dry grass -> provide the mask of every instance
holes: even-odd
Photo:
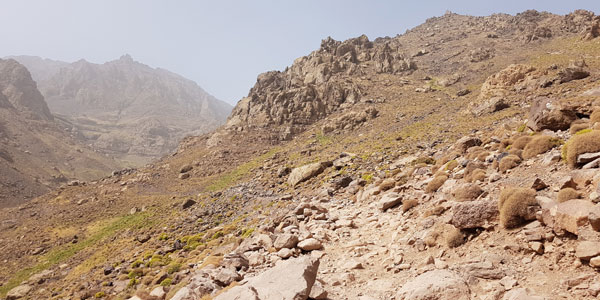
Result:
[[[577,157],[582,154],[587,153],[591,153],[600,152],[600,130],[592,130],[592,131],[574,135],[563,147],[563,154],[568,164],[572,167],[576,167],[577,163]]]
[[[471,183],[472,184],[468,184],[462,185],[456,190],[453,193],[454,196],[456,201],[461,201],[459,202],[467,201],[471,201],[477,199],[483,192],[482,188],[479,185]]]
[[[588,129],[590,126],[590,124],[586,122],[584,123],[573,123],[570,128],[570,132],[571,134],[575,134],[580,131],[583,130]]]
[[[565,189],[561,189],[558,193],[557,200],[560,203],[575,199],[578,199],[582,197],[581,193],[572,188],[563,188]]]
[[[459,246],[465,243],[465,237],[463,233],[458,229],[453,226],[446,226],[445,240],[446,244],[449,248],[454,248]]]
[[[427,193],[433,193],[437,191],[445,182],[448,178],[447,176],[443,175],[436,177],[428,183],[425,189]]]
[[[416,207],[419,203],[420,202],[416,199],[407,199],[402,201],[402,211],[405,212],[409,210],[414,207]]]
[[[527,221],[528,213],[528,207],[536,204],[537,203],[535,199],[536,195],[536,191],[534,189],[524,188],[507,188],[502,191],[499,200],[500,223],[505,228],[515,228]]]
[[[387,178],[389,179],[385,179],[379,186],[379,189],[382,191],[386,191],[396,186],[396,182],[397,181],[392,178]]]
[[[522,154],[523,150],[519,149],[512,149],[508,150],[508,152],[510,155],[514,155],[520,158],[522,158]]]
[[[442,215],[445,211],[446,210],[443,206],[439,205],[436,206],[426,211],[425,210],[424,217],[434,216],[438,216]]]
[[[541,136],[537,136],[531,139],[531,140],[525,147],[522,154],[523,158],[528,159],[544,153],[560,145],[562,140],[550,136],[542,135]]]
[[[475,169],[474,171],[470,173],[468,177],[464,177],[467,182],[475,182],[479,181],[484,182],[486,178],[486,171],[482,169]]]
[[[519,149],[523,150],[526,146],[533,138],[530,136],[522,136],[518,138],[517,138],[512,145],[512,149]]]
[[[501,160],[499,164],[499,170],[503,173],[504,173],[508,170],[518,166],[521,161],[521,159],[519,156],[511,154],[501,159]]]
[[[453,171],[457,166],[458,168],[458,161],[456,160],[452,160],[450,161],[446,164],[445,169],[448,171]]]

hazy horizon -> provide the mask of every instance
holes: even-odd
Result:
[[[125,54],[131,55],[135,60],[155,68],[162,68],[177,73],[194,81],[210,94],[233,105],[246,94],[255,82],[258,74],[272,70],[283,70],[297,58],[318,49],[321,40],[329,36],[337,40],[343,40],[365,34],[371,39],[384,36],[394,36],[422,23],[428,18],[442,15],[448,10],[459,14],[484,15],[495,13],[515,14],[530,9],[565,14],[577,9],[586,9],[599,13],[600,3],[596,1],[551,1],[541,4],[537,1],[506,1],[502,3],[490,3],[483,1],[431,1],[429,6],[383,1],[372,3],[361,1],[306,1],[300,4],[271,1],[237,2],[179,1],[175,4],[159,1],[87,1],[61,0],[57,1],[25,0],[6,4],[0,15],[1,32],[5,42],[0,52],[0,57],[29,55],[69,62],[81,59],[96,63],[114,60]]]

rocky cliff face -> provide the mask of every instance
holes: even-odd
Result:
[[[27,64],[31,64],[34,70],[38,72],[40,90],[45,96],[51,111],[66,121],[65,127],[79,135],[81,139],[100,150],[115,155],[143,162],[167,153],[175,148],[181,138],[187,135],[204,133],[215,128],[224,122],[230,110],[230,106],[208,94],[195,83],[178,75],[162,69],[154,69],[135,61],[128,55],[124,55],[120,59],[102,64],[95,64],[82,60],[70,64],[25,57],[21,60]]]
[[[77,142],[75,138],[61,128],[51,114],[45,101],[31,77],[29,71],[15,60],[0,60],[0,207],[15,205],[26,201],[72,179],[91,180],[109,174],[114,168],[119,168],[119,164],[111,159],[99,154]]]
[[[292,65],[283,71],[272,71],[260,74],[254,87],[250,90],[249,95],[238,103],[227,121],[226,128],[231,131],[242,131],[254,128],[268,129],[272,140],[288,140],[294,135],[305,130],[310,125],[337,111],[345,110],[360,102],[371,102],[381,100],[367,94],[369,79],[378,74],[405,76],[416,72],[431,82],[424,90],[430,89],[432,85],[450,86],[460,81],[473,80],[472,67],[485,68],[488,61],[503,52],[511,52],[515,44],[526,44],[575,33],[586,39],[598,36],[599,17],[588,11],[579,10],[565,16],[560,16],[544,12],[528,11],[516,15],[498,14],[485,17],[473,17],[449,13],[441,17],[435,17],[401,35],[370,40],[364,36],[341,42],[328,38],[322,41],[320,48],[309,55],[296,59]]]
[[[0,60],[0,91],[10,103],[12,107],[23,113],[27,114],[29,118],[33,118],[45,120],[52,120],[53,118],[43,97],[37,88],[36,84],[32,79],[28,70],[16,61],[11,59],[5,60]]]

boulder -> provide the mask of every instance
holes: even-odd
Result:
[[[412,300],[470,300],[470,291],[468,286],[461,276],[449,270],[442,269],[440,270],[433,270],[422,274],[404,284],[397,294],[397,299]]]
[[[466,136],[461,138],[455,143],[454,147],[458,150],[464,153],[466,150],[472,147],[477,146],[481,146],[482,142],[479,138],[475,137],[472,137]]]
[[[583,79],[589,76],[591,74],[582,67],[572,66],[571,66],[561,70],[558,74],[558,79],[560,83],[565,83],[570,81]]]
[[[586,153],[580,154],[577,158],[577,164],[586,164],[600,158],[600,152],[597,152],[593,153]]]
[[[496,217],[498,213],[498,209],[496,201],[490,200],[480,200],[476,201],[455,203],[452,209],[452,215],[451,224],[460,229],[467,229],[484,227],[490,220]]]
[[[294,186],[301,182],[305,181],[313,177],[318,175],[323,172],[328,165],[327,163],[318,162],[299,167],[292,170],[288,178],[288,183],[290,186]]]
[[[322,244],[317,239],[313,238],[309,238],[307,239],[302,241],[298,243],[298,248],[299,248],[305,251],[309,251],[318,250],[322,248]]]
[[[278,261],[274,267],[257,276],[250,279],[243,285],[235,287],[215,297],[215,300],[248,299],[273,300],[304,300],[308,298],[311,293],[312,288],[316,278],[319,265],[319,260],[309,256],[303,256],[298,258],[294,258],[282,261]]]
[[[213,281],[214,280],[220,285],[225,287],[236,281],[238,281],[242,279],[242,278],[234,269],[224,268],[220,268],[212,277]]]
[[[589,260],[594,257],[600,255],[600,242],[594,241],[580,241],[577,246],[575,255],[580,259],[583,260]]]
[[[547,129],[554,131],[561,130],[566,130],[570,128],[571,123],[577,119],[577,115],[574,111],[560,108],[557,101],[549,98],[536,98],[532,103],[529,114],[529,120],[527,124],[528,127],[535,131],[541,131]]]
[[[545,300],[546,298],[540,296],[536,296],[532,295],[532,292],[527,289],[523,288],[518,288],[507,292],[502,299],[503,300]]]
[[[600,207],[599,205],[595,205],[589,213],[588,218],[590,224],[592,228],[596,231],[600,231]]]
[[[293,248],[297,245],[298,241],[298,237],[296,235],[290,234],[280,234],[275,240],[273,244],[274,247],[278,250],[282,249],[283,248]]]
[[[589,221],[588,219],[589,213],[594,208],[594,204],[587,200],[571,200],[558,204],[556,207],[556,213],[554,219],[554,224],[555,228],[559,228],[577,235],[579,231],[578,227],[587,225]]]
[[[6,300],[14,300],[23,298],[32,290],[32,286],[28,285],[20,285],[10,290],[6,295]]]
[[[378,203],[378,207],[381,211],[385,211],[388,209],[398,205],[402,202],[402,198],[399,193],[392,192],[386,194],[382,196]]]

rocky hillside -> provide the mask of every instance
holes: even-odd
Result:
[[[231,109],[229,105],[211,96],[195,83],[178,75],[163,69],[155,69],[135,61],[128,55],[123,55],[120,59],[102,64],[95,64],[82,60],[72,63],[59,62],[35,57],[21,56],[13,57],[30,69],[51,110],[64,124],[65,128],[78,135],[84,142],[101,151],[138,164],[163,155],[175,149],[180,140],[187,135],[198,135],[214,129],[224,122]]]
[[[119,166],[115,161],[97,153],[79,143],[56,123],[34,81],[26,68],[14,60],[0,60],[0,166],[0,207],[13,206],[40,195],[75,178],[90,180],[105,176]]]
[[[517,15],[465,16],[449,13],[392,38],[368,40],[365,36],[342,42],[325,39],[319,49],[285,70],[262,74],[248,96],[239,103],[224,126],[213,133],[184,139],[175,153],[138,170],[124,171],[90,184],[56,190],[19,207],[1,210],[0,257],[5,263],[0,272],[0,293],[10,299],[291,299],[596,299],[600,293],[597,281],[600,264],[599,188],[600,72],[600,17],[582,10],[564,16],[528,11]]]

